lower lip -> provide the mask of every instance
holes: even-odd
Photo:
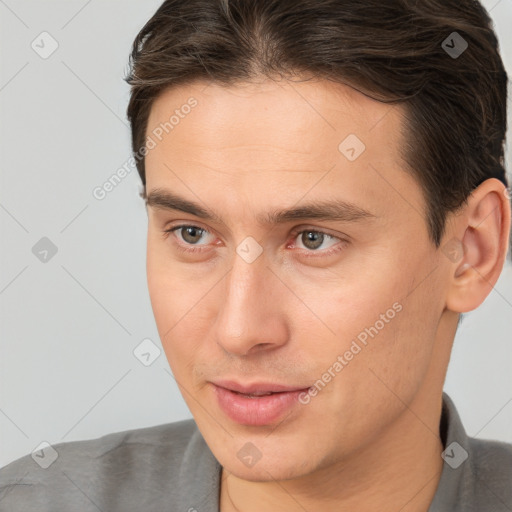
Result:
[[[286,392],[282,392],[264,396],[251,398],[218,386],[214,385],[214,389],[217,397],[218,404],[225,414],[235,422],[246,425],[261,426],[270,424],[278,420],[288,411],[299,404],[298,398],[300,394],[305,392],[308,389]]]

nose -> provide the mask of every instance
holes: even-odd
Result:
[[[234,355],[243,356],[266,350],[274,350],[284,345],[288,341],[289,332],[283,307],[286,288],[267,266],[266,261],[262,255],[255,261],[248,263],[235,254],[231,271],[227,274],[217,318],[216,335],[217,343],[227,352]]]

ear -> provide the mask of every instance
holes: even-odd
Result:
[[[500,181],[491,177],[475,189],[468,199],[467,204],[453,221],[453,228],[447,236],[450,240],[441,244],[441,249],[448,261],[450,281],[447,294],[446,307],[450,310],[461,313],[467,312],[475,309],[484,301],[496,283],[501,273],[508,252],[511,215],[510,197],[508,191]]]

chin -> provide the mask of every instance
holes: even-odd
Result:
[[[216,446],[220,450],[215,450],[215,444],[212,451],[221,465],[228,472],[241,479],[254,482],[284,481],[303,477],[315,471],[317,462],[313,453],[299,453],[295,450],[287,449],[281,442],[281,449],[268,446],[259,452],[250,441],[238,440],[231,445]],[[287,446],[291,448],[292,441]]]
[[[253,482],[269,482],[290,480],[305,476],[310,473],[310,470],[301,471],[293,462],[288,461],[283,464],[284,461],[268,461],[265,463],[262,458],[252,467],[248,467],[238,461],[232,461],[224,467],[228,472],[241,479]]]

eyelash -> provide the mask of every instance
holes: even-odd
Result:
[[[315,229],[302,229],[298,230],[294,230],[291,234],[294,241],[300,233],[311,232],[324,235],[335,239],[338,238],[342,244],[337,244],[331,248],[323,251],[317,251],[302,249],[304,257],[308,258],[311,257],[327,257],[341,251],[345,246],[347,242],[346,241],[321,230]],[[204,249],[190,245],[186,247],[178,241],[175,245],[179,251],[188,254],[192,254],[204,252]],[[200,230],[204,233],[210,233],[209,231],[196,225],[182,224],[163,231],[164,234],[170,234],[183,228],[194,228]]]

